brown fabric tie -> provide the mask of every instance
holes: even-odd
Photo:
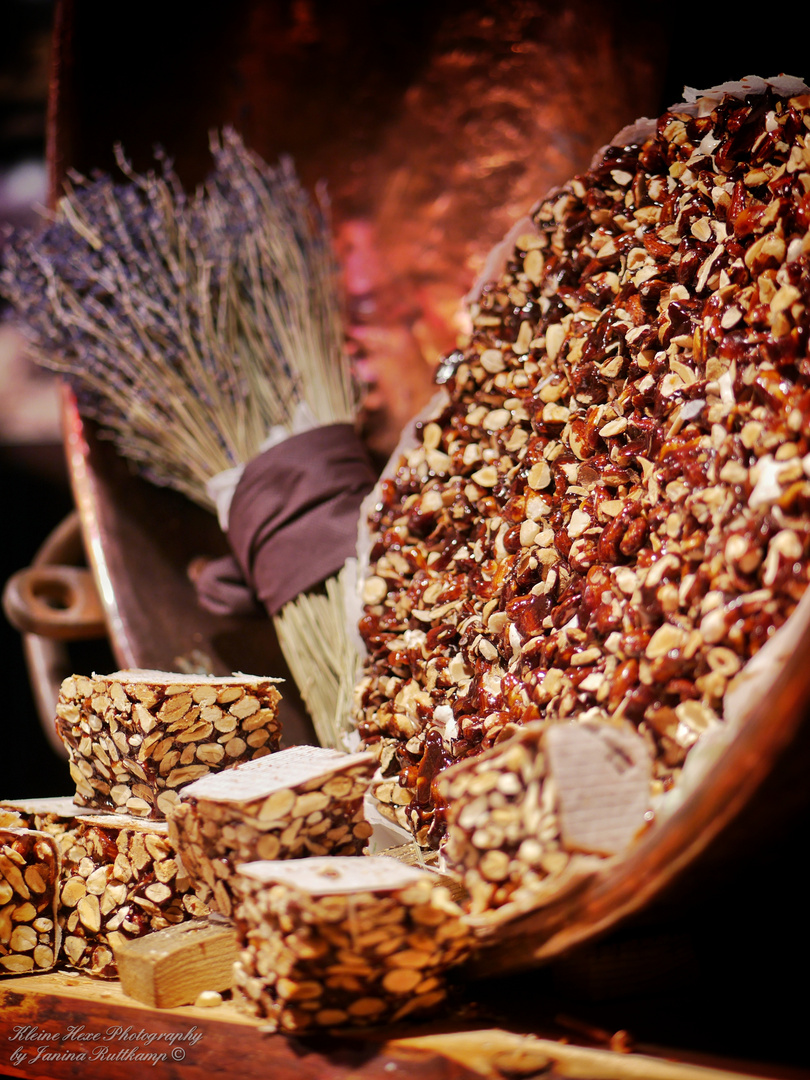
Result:
[[[355,551],[360,504],[376,482],[376,474],[364,446],[350,424],[337,424],[317,428],[289,438],[247,463],[230,505],[228,537],[234,557],[214,560],[202,571],[195,582],[201,605],[220,614],[243,614],[256,610],[256,597],[271,616],[302,592],[309,591],[337,572]]]

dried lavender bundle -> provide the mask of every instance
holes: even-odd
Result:
[[[327,201],[322,191],[314,201],[302,188],[289,159],[272,168],[247,149],[231,128],[211,140],[214,168],[207,182],[193,194],[185,193],[170,162],[160,154],[156,170],[136,175],[118,148],[115,155],[124,178],[72,176],[65,193],[41,229],[19,236],[10,244],[0,283],[28,337],[33,360],[66,376],[83,415],[92,418],[146,479],[175,489],[218,514],[247,582],[280,625],[288,608],[304,633],[280,635],[293,672],[301,672],[302,692],[335,679],[334,664],[309,644],[317,640],[316,611],[305,604],[298,614],[296,598],[331,577],[353,550],[358,503],[375,478],[353,431],[359,398],[345,351],[336,260],[332,249]],[[290,536],[287,557],[294,551],[298,574],[287,575],[277,548],[253,574],[254,532],[288,532],[293,515],[285,510],[289,463],[267,455],[286,453],[298,470],[299,504],[326,503],[328,528],[309,527],[309,536],[323,536],[320,550]],[[335,703],[345,698],[339,674],[335,692],[310,707],[317,730],[333,745]],[[232,502],[248,465],[253,486],[236,514]],[[336,656],[348,655],[349,682],[354,674],[354,651],[338,642]],[[271,503],[265,519],[255,521],[254,508],[263,498]],[[292,435],[303,441],[279,451]]]
[[[287,159],[274,170],[248,151],[234,131],[211,141],[215,167],[208,183],[193,196],[186,195],[170,163],[160,156],[160,171],[135,175],[117,148],[117,162],[129,183],[74,175],[46,228],[19,236],[10,246],[0,285],[26,330],[34,360],[64,375],[76,393],[84,416],[91,416],[151,481],[176,488],[205,507],[215,508],[207,482],[218,473],[253,459],[273,426],[292,429],[296,409],[306,405],[319,423],[353,422],[358,398],[343,354],[343,337],[326,206],[308,199]]]

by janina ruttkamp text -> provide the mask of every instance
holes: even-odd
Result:
[[[48,1061],[105,1062],[131,1062],[153,1065],[168,1061],[184,1061],[188,1047],[197,1046],[204,1034],[194,1026],[183,1032],[152,1031],[134,1026],[112,1025],[104,1029],[95,1030],[83,1024],[69,1025],[62,1031],[50,1031],[35,1025],[16,1025],[7,1041],[14,1046],[8,1057],[9,1062],[16,1066]]]

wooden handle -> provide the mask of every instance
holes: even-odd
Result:
[[[20,570],[7,581],[3,595],[3,608],[10,623],[21,632],[62,640],[78,640],[104,637],[106,633],[104,614],[91,573],[85,568],[55,565],[41,565]]]

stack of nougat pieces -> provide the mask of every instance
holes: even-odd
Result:
[[[3,826],[0,865],[0,970],[19,973],[43,971],[62,964],[97,976],[116,975],[114,948],[118,940],[148,933],[209,912],[203,889],[191,880],[169,836],[166,812],[178,804],[182,786],[211,772],[257,760],[278,750],[281,734],[277,680],[246,675],[192,676],[157,671],[135,670],[88,677],[75,675],[63,681],[56,709],[56,728],[68,752],[70,771],[76,787],[73,797],[0,802]]]
[[[127,941],[211,914],[235,921],[242,950],[234,974],[240,1002],[284,1030],[369,1022],[435,1008],[445,995],[444,972],[467,954],[467,934],[460,912],[433,872],[364,854],[372,830],[363,809],[377,761],[371,753],[347,753],[309,745],[281,749],[274,680],[195,678],[156,672],[118,672],[111,676],[72,677],[63,684],[57,708],[57,727],[68,749],[76,796],[0,803],[0,891],[0,965],[9,973],[34,973],[62,965],[98,977],[117,975],[116,949]],[[348,960],[346,948],[331,954],[328,970],[314,961],[321,945],[295,952],[292,942],[331,939],[335,918],[313,920],[307,900],[315,880],[320,914],[336,891],[344,908],[363,913],[364,934],[352,943],[360,959]],[[287,979],[264,981],[266,955],[286,950],[305,966],[287,965]],[[274,894],[272,882],[289,889],[288,915],[277,923],[259,894]],[[325,996],[320,1009],[300,1000],[296,980],[306,975],[310,982],[322,976]],[[403,932],[394,934],[393,911]]]

